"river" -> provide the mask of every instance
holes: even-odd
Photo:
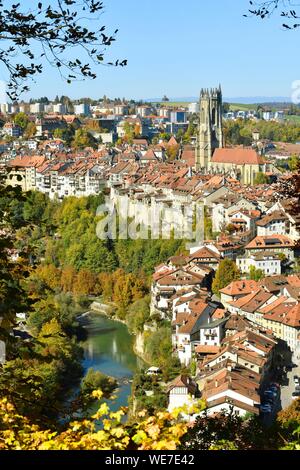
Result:
[[[105,374],[121,380],[120,388],[116,392],[117,397],[115,401],[109,403],[112,410],[116,410],[122,406],[128,406],[128,399],[131,394],[131,383],[128,381],[132,379],[134,374],[143,364],[142,360],[136,356],[133,350],[133,344],[134,338],[129,333],[125,324],[112,320],[105,316],[98,314],[91,314],[89,323],[85,327],[88,336],[86,341],[82,344],[84,351],[84,358],[83,365],[85,372],[90,368],[100,371]]]

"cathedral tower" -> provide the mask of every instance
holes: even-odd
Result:
[[[222,95],[221,86],[217,88],[209,90],[207,89],[202,89],[200,93],[200,112],[199,127],[197,139],[196,158],[196,169],[209,169],[209,164],[214,151],[217,148],[222,148],[223,144],[222,117]]]

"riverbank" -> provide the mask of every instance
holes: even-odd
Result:
[[[112,316],[111,313],[117,306],[110,304],[101,303],[97,301],[93,301],[90,306],[91,311],[98,314],[103,315],[110,319],[114,321],[120,322],[128,328],[128,325],[126,321],[117,317],[118,316]],[[139,357],[144,363],[150,366],[151,364],[145,356],[144,347],[144,332],[133,333],[133,334],[129,333],[134,339],[133,348],[135,355]]]
[[[87,333],[87,339],[83,344],[84,356],[83,367],[85,373],[91,368],[116,379],[118,383],[117,399],[108,402],[110,407],[114,412],[122,406],[128,406],[128,400],[131,396],[131,384],[135,374],[143,365],[140,359],[134,352],[133,346],[134,340],[129,333],[125,324],[118,322],[114,319],[110,319],[107,315],[96,314],[90,316],[89,324],[84,327]]]
[[[93,301],[90,306],[90,310],[94,313],[98,313],[107,317],[115,321],[117,321],[127,326],[126,322],[118,317],[112,315],[112,312],[116,310],[117,306],[113,304],[109,304],[101,303],[97,301]]]

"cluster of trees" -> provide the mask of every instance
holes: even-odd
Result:
[[[252,134],[254,130],[260,131],[260,138],[274,141],[289,142],[297,142],[300,138],[300,128],[299,124],[290,122],[280,123],[273,121],[265,121],[261,120],[257,122],[256,121],[239,119],[234,121],[229,120],[224,122],[224,133],[226,145],[243,145],[247,146],[251,145],[253,141]]]
[[[78,343],[78,327],[77,316],[87,307],[86,295],[103,292],[102,283],[105,276],[86,268],[77,269],[57,258],[55,263],[48,263],[44,256],[50,241],[66,243],[70,234],[66,232],[65,238],[59,237],[57,230],[63,219],[66,225],[71,221],[69,211],[71,206],[64,207],[59,203],[50,200],[43,194],[36,192],[22,194],[18,188],[6,188],[0,185],[0,217],[3,234],[0,245],[0,310],[2,319],[0,327],[0,339],[6,342],[6,363],[1,367],[0,380],[0,399],[12,401],[19,412],[32,422],[56,428],[60,420],[79,411],[87,410],[90,402],[87,398],[92,388],[102,387],[106,395],[116,386],[115,382],[90,371],[86,379],[82,383],[80,395],[76,397],[76,401],[70,401],[68,396],[75,384],[79,382],[82,372],[82,350]],[[115,287],[113,300],[117,301],[122,292],[122,283],[128,284],[129,298],[133,301],[144,296],[144,286],[140,280],[120,270],[112,281]],[[28,333],[22,334],[22,340],[10,335],[12,328],[16,326],[16,314],[20,312],[27,312],[27,323]],[[87,216],[91,210],[91,221],[100,200],[92,198],[83,202],[81,208]],[[80,218],[80,204],[71,212],[74,219],[79,216],[79,224],[84,224],[84,217]],[[18,262],[10,260],[11,250],[16,248],[20,251]]]
[[[89,147],[96,149],[98,146],[98,141],[94,138],[92,134],[88,129],[84,128],[80,128],[75,131],[75,133],[74,137],[71,143],[71,145],[74,149],[79,150]]]
[[[171,325],[167,322],[158,323],[158,329],[154,331],[146,331],[144,334],[144,348],[145,358],[149,364],[159,367],[162,371],[162,376],[165,381],[171,380],[177,376],[182,368],[178,357],[172,355],[173,349],[171,338]]]
[[[158,412],[166,409],[168,405],[168,397],[160,383],[162,379],[161,374],[153,375],[147,375],[144,371],[138,372],[140,373],[135,374],[132,386],[133,405],[134,413],[135,415],[141,411],[146,410],[150,414],[154,414]]]
[[[147,295],[151,275],[156,265],[184,248],[184,240],[165,240],[101,240],[97,237],[96,229],[99,218],[96,214],[97,207],[105,201],[103,195],[78,198],[72,197],[67,198],[62,202],[52,201],[44,194],[37,192],[29,192],[21,197],[20,191],[11,190],[10,194],[6,189],[0,198],[0,209],[10,216],[10,227],[14,234],[13,246],[18,249],[23,263],[30,274],[27,284],[28,291],[32,299],[40,299],[50,298],[61,293],[71,294],[77,298],[89,295],[101,295],[118,306],[118,314],[123,316],[129,305]]]
[[[8,353],[7,361],[2,365],[0,377],[0,399],[12,401],[19,413],[24,415],[34,422],[50,426],[56,423],[56,419],[64,412],[64,400],[68,395],[71,386],[75,384],[82,372],[81,366],[82,352],[75,339],[67,335],[58,321],[53,318],[41,326],[40,331],[25,342],[21,340],[12,341]]]
[[[23,112],[18,112],[14,117],[14,123],[20,127],[22,131],[24,139],[29,139],[35,136],[37,130],[34,122],[30,121],[29,117]]]
[[[125,135],[124,139],[127,143],[131,144],[134,138],[135,138],[141,135],[141,129],[139,125],[131,123],[127,121],[124,124],[123,129],[125,133]]]
[[[265,427],[259,417],[255,415],[249,414],[244,417],[238,416],[234,414],[233,409],[229,412],[222,412],[217,416],[207,416],[204,412],[204,415],[196,419],[195,425],[188,430],[181,440],[180,449],[188,451],[192,449],[199,450],[300,450],[299,431],[300,414],[299,412],[300,400],[296,400],[298,401],[279,414],[277,420],[271,427]]]
[[[137,276],[131,273],[127,273],[122,269],[120,268],[112,273],[99,273],[99,279],[100,295],[107,301],[113,302],[117,306],[116,315],[121,319],[125,319],[126,315],[127,315],[129,306],[142,299],[148,292],[148,286],[147,279],[142,272]]]
[[[90,128],[86,127],[82,127],[78,128],[78,126],[72,124],[63,129],[55,129],[54,133],[54,137],[62,140],[66,142],[66,145],[71,147],[77,150],[81,150],[88,147],[95,149],[98,147],[99,142],[93,135]]]
[[[71,146],[72,142],[73,141],[76,129],[75,128],[73,125],[67,125],[67,127],[63,128],[59,128],[55,129],[53,135],[55,139],[59,139],[65,141],[65,142],[67,146]]]

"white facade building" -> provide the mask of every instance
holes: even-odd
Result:
[[[258,255],[253,254],[248,257],[240,257],[236,259],[237,266],[243,274],[250,274],[250,267],[253,266],[257,269],[262,270],[266,276],[278,274],[281,274],[281,261],[279,257],[274,253],[264,254],[256,254]]]
[[[43,112],[44,112],[44,105],[45,104],[37,102],[39,103],[37,103],[31,104],[30,107],[30,112],[34,114],[39,114]]]
[[[197,102],[193,103],[190,103],[188,108],[188,112],[191,114],[195,114],[199,113],[199,103]]]
[[[74,106],[74,113],[77,115],[81,115],[88,116],[90,113],[90,108],[89,104],[85,103],[81,103]]]

